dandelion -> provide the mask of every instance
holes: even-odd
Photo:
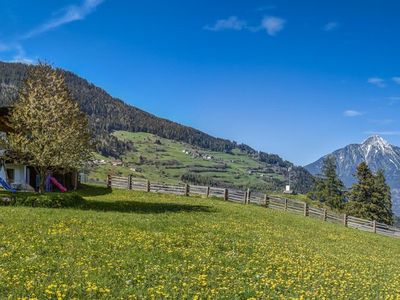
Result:
[[[400,241],[344,228],[276,211],[272,211],[250,205],[244,210],[242,206],[216,200],[120,191],[86,199],[99,201],[104,205],[117,201],[118,210],[131,203],[129,210],[124,213],[117,211],[102,212],[74,209],[57,210],[28,208],[0,207],[0,299],[227,299],[398,299],[400,276]],[[166,209],[174,204],[174,210],[163,212],[145,210],[160,205]],[[208,208],[194,211],[187,210],[192,206]],[[146,211],[135,212],[137,205]],[[184,204],[187,209],[175,211]]]

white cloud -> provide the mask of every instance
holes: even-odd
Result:
[[[85,19],[87,15],[93,12],[96,8],[98,6],[106,0],[82,0],[81,5],[72,5],[65,8],[54,14],[53,13],[54,17],[48,21],[24,34],[6,43],[0,41],[0,52],[8,52],[13,55],[11,60],[8,61],[13,62],[19,62],[29,64],[33,64],[37,59],[28,58],[22,44],[23,40],[29,39],[37,36],[43,33],[57,28],[65,24],[76,21]]]
[[[35,61],[34,59],[27,57],[24,48],[20,45],[18,45],[16,46],[17,52],[14,56],[13,60],[11,61],[16,62],[18,62],[30,65],[34,63]]]
[[[392,79],[395,83],[400,85],[400,77],[393,77]]]
[[[274,36],[278,33],[284,29],[286,22],[287,21],[283,19],[278,17],[270,16],[266,16],[262,21],[261,28],[265,29],[270,36]]]
[[[17,62],[27,64],[34,64],[35,60],[28,57],[26,55],[24,48],[20,45],[15,45],[16,54],[15,54],[13,58],[10,62]]]
[[[24,48],[20,44],[15,42],[9,43],[1,43],[0,41],[0,52],[7,53],[7,55],[11,55],[12,58],[5,61],[12,62],[18,62],[28,64],[33,64],[34,60],[30,58],[27,57]]]
[[[366,133],[364,134],[373,135],[390,136],[400,136],[400,131],[367,131],[363,133]]]
[[[330,22],[328,23],[323,26],[323,30],[328,32],[331,31],[332,31],[338,28],[339,27],[339,23],[335,22]]]
[[[365,114],[359,111],[353,110],[347,110],[343,112],[343,115],[346,117],[357,117],[362,115]]]
[[[22,39],[28,39],[34,37],[43,33],[61,26],[65,24],[70,23],[76,21],[85,19],[85,17],[94,11],[97,6],[104,2],[104,0],[84,0],[82,4],[78,6],[76,5],[72,5],[62,10],[57,16],[45,23],[35,28],[22,36]]]
[[[245,30],[251,32],[257,32],[261,31],[266,30],[270,36],[275,36],[279,32],[283,30],[285,26],[286,20],[277,17],[271,16],[264,17],[262,20],[261,25],[257,26],[248,26],[246,21],[242,20],[235,16],[231,16],[230,18],[217,20],[215,24],[211,26],[209,25],[204,26],[205,30],[215,31],[232,30],[240,31],[241,30]]]
[[[204,29],[213,31],[232,30],[241,30],[246,28],[246,22],[242,20],[235,16],[231,16],[229,17],[230,18],[217,20],[215,24],[212,26],[208,26],[210,25],[205,26]]]
[[[368,79],[368,83],[369,83],[378,87],[382,88],[386,86],[385,81],[384,79],[377,77],[372,77]]]

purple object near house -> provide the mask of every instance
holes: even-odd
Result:
[[[51,192],[52,190],[51,176],[50,175],[46,177],[45,186],[46,193],[47,192]]]

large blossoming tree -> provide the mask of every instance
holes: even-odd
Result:
[[[72,99],[67,87],[62,71],[55,69],[50,65],[45,63],[39,63],[38,65],[30,67],[27,78],[19,92],[19,98],[12,110],[10,120],[13,130],[7,137],[9,158],[24,164],[34,167],[40,178],[40,192],[44,191],[46,175],[48,171],[67,171],[78,170],[91,156],[90,137],[87,116],[80,111],[78,103]]]

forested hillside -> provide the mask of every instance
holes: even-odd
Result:
[[[119,99],[112,97],[102,89],[94,85],[70,72],[61,70],[65,75],[67,83],[73,96],[80,104],[82,109],[90,118],[91,124],[97,135],[111,132],[115,130],[125,130],[135,132],[146,132],[153,133],[165,138],[182,141],[198,146],[215,151],[229,151],[236,147],[236,143],[223,139],[215,138],[200,131],[165,119],[160,118],[136,108],[126,104]],[[0,63],[0,96],[1,94],[0,104],[5,105],[11,104],[15,98],[18,87],[22,82],[26,74],[28,66],[23,64]]]
[[[163,138],[182,142],[208,150],[228,153],[235,149],[239,149],[253,158],[267,165],[275,166],[279,169],[278,173],[284,175],[288,167],[293,167],[292,163],[284,160],[277,155],[257,151],[246,145],[224,139],[213,137],[201,131],[158,117],[125,103],[121,99],[114,98],[102,89],[68,71],[60,70],[65,73],[66,81],[72,95],[79,103],[82,110],[88,115],[96,143],[96,151],[105,156],[118,158],[128,151],[132,150],[134,146],[131,141],[123,141],[110,134],[116,131],[121,130],[133,132],[145,132],[154,134]],[[18,89],[25,77],[29,66],[24,64],[0,62],[0,106],[10,106],[16,99]],[[293,170],[293,183],[299,191],[307,191],[313,183],[313,177],[304,169],[296,166]]]

